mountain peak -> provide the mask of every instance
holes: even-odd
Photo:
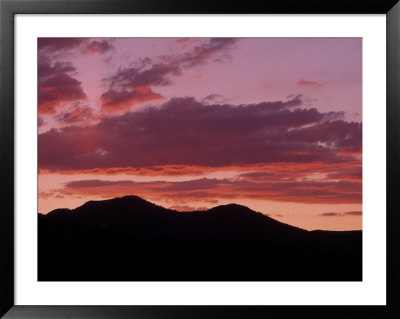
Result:
[[[113,199],[126,200],[134,200],[147,201],[142,198],[136,195],[124,195],[126,196],[117,197]]]
[[[256,212],[245,206],[234,203],[231,203],[229,204],[217,206],[208,210],[209,212],[218,213],[245,213],[247,214],[256,213]]]
[[[126,195],[126,196],[111,198],[112,199],[98,200],[91,200],[85,203],[78,208],[86,208],[100,205],[104,205],[113,204],[111,205],[118,204],[125,204],[123,205],[132,204],[141,204],[141,205],[145,204],[150,205],[155,205],[135,195]]]

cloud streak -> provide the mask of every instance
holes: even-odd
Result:
[[[58,190],[59,194],[71,195],[113,197],[122,194],[128,195],[133,194],[157,200],[161,200],[167,198],[178,203],[188,201],[208,201],[218,198],[233,200],[245,198],[249,199],[268,200],[286,202],[317,203],[361,203],[361,184],[356,182],[305,181],[300,182],[292,180],[275,182],[264,178],[254,182],[237,179],[218,179],[202,178],[193,180],[178,182],[157,181],[151,182],[137,182],[128,180],[112,181],[93,179],[68,182],[63,189]],[[357,215],[359,212],[349,212],[345,215]],[[334,213],[327,213],[320,216],[330,216]]]
[[[325,82],[315,81],[307,80],[303,79],[302,79],[297,82],[297,86],[305,88],[315,88],[313,89],[319,88],[325,85]]]
[[[62,123],[71,124],[85,121],[89,121],[93,116],[93,112],[91,108],[87,107],[82,107],[78,105],[64,112],[62,112],[58,115],[57,120]]]
[[[329,212],[321,214],[318,216],[327,217],[338,217],[355,216],[362,216],[362,211],[351,211],[349,212],[340,213],[334,212]]]
[[[229,60],[229,55],[219,53],[229,51],[234,45],[237,39],[229,38],[212,38],[206,42],[199,44],[189,51],[175,56],[166,56],[162,57],[162,62],[154,62],[150,59],[142,60],[139,66],[129,67],[120,69],[115,73],[104,79],[107,88],[100,98],[103,109],[109,112],[129,109],[133,105],[141,102],[155,100],[162,98],[161,95],[152,91],[152,87],[172,85],[174,77],[181,76],[183,71],[210,62],[223,62]]]

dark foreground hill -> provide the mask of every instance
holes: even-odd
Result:
[[[46,215],[39,214],[38,223],[38,280],[43,281],[308,281],[362,281],[362,231],[335,232],[325,231],[306,231],[280,222],[242,206],[233,204],[216,207],[207,211],[182,213],[155,205],[135,196],[127,196],[103,201],[90,201],[73,210],[65,209],[57,209]]]

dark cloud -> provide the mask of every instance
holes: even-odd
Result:
[[[77,38],[38,38],[38,49],[40,55],[47,54],[51,54],[70,51],[77,49],[81,50],[85,53],[89,54],[98,53],[102,54],[112,49],[113,47],[110,40],[106,39]]]
[[[287,140],[291,140],[293,142],[298,141],[307,142],[311,144],[320,143],[326,143],[327,146],[331,147],[338,148],[344,151],[357,152],[361,152],[362,144],[362,124],[357,122],[347,122],[343,120],[338,120],[334,121],[319,123],[310,127],[295,129],[290,132],[287,136]]]
[[[211,94],[207,96],[202,99],[202,102],[207,101],[213,101],[222,97],[220,94]]]
[[[162,98],[160,94],[153,92],[150,87],[153,86],[163,86],[171,84],[170,76],[175,76],[181,74],[179,67],[172,65],[153,64],[150,68],[144,70],[140,67],[138,68],[134,67],[118,71],[116,74],[106,80],[110,87],[101,96],[102,107],[110,111],[112,110],[129,109],[133,104]]]
[[[109,90],[101,95],[100,99],[104,110],[112,111],[128,109],[134,104],[153,100],[158,100],[163,98],[161,95],[152,91],[151,88],[144,86],[138,86],[132,89],[114,90]]]
[[[73,77],[76,71],[75,67],[68,63],[57,62],[52,64],[47,60],[41,60],[38,65],[38,108],[39,114],[47,114],[56,113],[56,109],[61,103],[70,102],[87,99],[82,87],[81,82]]]
[[[72,63],[59,61],[65,59],[73,53],[103,53],[112,49],[112,45],[110,40],[104,39],[99,40],[88,38],[38,38],[38,110],[39,114],[57,114],[57,119],[64,122],[75,122],[83,120],[89,116],[90,110],[80,105],[73,110],[59,112],[66,107],[71,108],[71,103],[78,104],[87,98],[82,88],[82,84],[76,77],[77,73],[77,69]]]
[[[39,51],[43,51],[43,50],[55,52],[65,50],[70,50],[79,47],[86,42],[87,42],[87,39],[83,38],[38,38],[38,47]]]
[[[345,215],[358,216],[362,215],[362,211],[353,211],[349,212],[346,212]]]
[[[92,109],[88,107],[82,107],[78,105],[64,112],[60,112],[57,117],[58,122],[71,123],[76,123],[90,120],[92,118],[93,114]]]
[[[218,94],[211,94],[205,97],[200,101],[203,103],[211,103],[222,104],[227,102],[229,100],[225,98],[222,95]]]
[[[340,213],[334,212],[330,212],[321,214],[318,216],[327,217],[338,217],[355,216],[360,216],[362,215],[362,211],[352,211],[348,212]]]
[[[343,169],[349,169],[348,163],[355,161],[354,154],[345,151],[361,152],[361,123],[338,121],[326,121],[325,115],[315,109],[301,109],[301,97],[296,97],[292,100],[243,105],[213,105],[203,104],[191,98],[180,98],[172,99],[158,108],[153,107],[112,117],[105,117],[94,125],[82,127],[66,127],[58,130],[54,129],[39,135],[39,169],[56,171],[119,168],[127,167],[140,168],[169,165],[199,166],[216,168],[221,167],[273,163],[292,163],[298,165],[302,163],[320,163],[342,165]]]
[[[167,76],[172,75],[181,75],[181,72],[178,66],[172,65],[157,64],[153,64],[151,68],[143,70],[140,68],[131,68],[118,71],[113,77],[109,79],[111,87],[120,87],[125,89],[140,86],[163,86],[171,84],[171,79]]]
[[[325,213],[318,215],[321,216],[326,217],[330,217],[343,216],[342,213],[327,212],[329,213]]]
[[[156,63],[145,60],[140,61],[139,65],[118,70],[116,73],[103,80],[108,88],[101,96],[102,106],[110,110],[129,109],[133,104],[154,99],[159,99],[162,95],[152,92],[151,87],[156,86],[164,86],[173,84],[172,78],[181,75],[183,69],[192,68],[210,61],[217,54],[233,48],[236,39],[231,38],[225,39],[213,38],[206,42],[194,47],[193,49],[183,54],[175,56],[167,56],[163,57],[162,62]],[[140,90],[150,92],[143,98],[136,98]]]
[[[215,54],[228,50],[232,49],[237,41],[237,39],[233,38],[212,38],[207,42],[200,44],[202,45],[195,46],[193,50],[175,58],[175,63],[179,64],[185,68],[191,68],[195,66],[204,64],[209,61],[210,58],[214,58],[214,61],[219,58],[224,59],[229,59],[229,54],[224,54],[214,57]]]

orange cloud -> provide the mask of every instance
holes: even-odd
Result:
[[[131,108],[135,104],[153,100],[159,100],[163,98],[162,95],[153,92],[150,87],[142,86],[137,86],[132,89],[119,91],[110,90],[102,94],[100,99],[101,101],[102,109],[110,112],[111,111],[126,110]]]
[[[102,180],[80,180],[66,183],[64,188],[56,191],[62,194],[68,195],[99,196],[106,198],[132,194],[156,200],[168,199],[181,204],[186,201],[229,199],[260,199],[273,201],[307,203],[328,203],[332,204],[355,203],[362,203],[362,183],[343,181],[338,182],[322,181],[303,181],[289,180],[271,181],[267,179],[256,182],[234,179],[217,179],[203,178],[199,179],[177,182],[156,181],[152,182],[137,182],[129,180],[112,181]]]

